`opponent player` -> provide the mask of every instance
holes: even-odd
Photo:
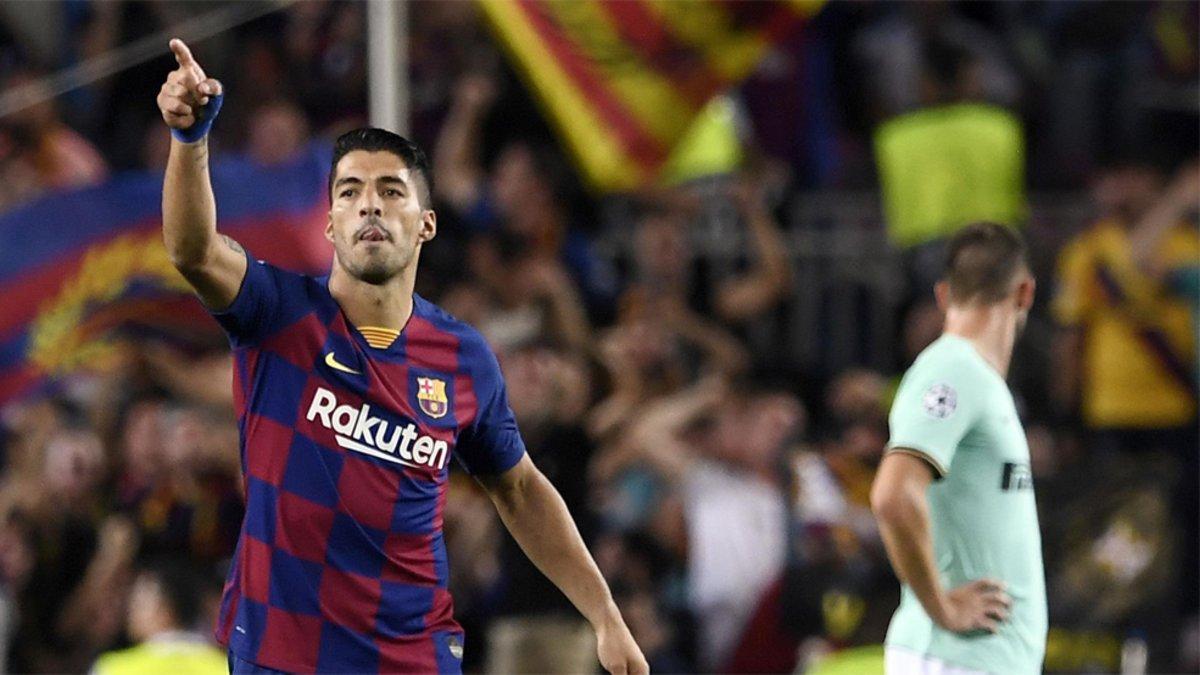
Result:
[[[247,511],[222,602],[216,634],[228,647],[233,672],[459,672],[463,648],[462,631],[453,618],[441,521],[452,455],[484,485],[514,539],[596,628],[600,664],[612,673],[644,673],[648,669],[559,495],[527,457],[507,401],[498,363],[479,334],[412,292],[421,248],[437,234],[427,159],[417,145],[382,129],[358,129],[337,139],[329,186],[332,204],[325,233],[336,253],[331,275],[318,279],[294,274],[252,259],[234,240],[218,235],[205,136],[223,100],[221,83],[207,77],[183,41],[170,42],[178,64],[160,91],[157,102],[173,136],[163,191],[163,235],[172,260],[225,329],[235,350],[235,398],[239,416]]]
[[[948,244],[946,274],[934,290],[946,317],[943,335],[920,354],[903,378],[890,414],[891,439],[872,489],[871,502],[892,564],[903,585],[901,600],[887,633],[885,659],[888,674],[1040,673],[1047,630],[1047,613],[1040,536],[1026,438],[1005,380],[1016,338],[1024,326],[1036,286],[1025,261],[1025,248],[1017,232],[1000,225],[981,222],[959,231]]]

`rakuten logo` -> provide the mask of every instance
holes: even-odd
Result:
[[[312,421],[319,419],[319,423],[335,432],[335,440],[341,447],[359,452],[388,461],[416,468],[428,467],[440,469],[444,466],[448,452],[448,443],[418,433],[415,424],[409,423],[404,427],[372,415],[370,405],[364,403],[358,408],[339,404],[335,394],[323,388],[318,388],[306,415],[307,420]]]

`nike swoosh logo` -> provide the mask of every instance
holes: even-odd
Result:
[[[325,357],[325,364],[332,368],[339,371],[355,375],[362,374],[361,372],[350,368],[340,363],[336,360],[333,352],[328,352]]]

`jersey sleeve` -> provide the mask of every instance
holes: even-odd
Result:
[[[228,308],[219,312],[210,311],[227,334],[234,348],[255,345],[279,328],[285,312],[287,290],[296,284],[289,283],[289,277],[297,276],[253,258],[247,253],[247,269],[237,295]]]
[[[905,452],[917,455],[930,463],[940,478],[948,474],[957,447],[974,425],[981,412],[981,405],[978,399],[979,387],[974,383],[968,365],[949,364],[943,369],[915,369],[903,379],[892,406],[889,418],[890,437],[886,452]]]
[[[478,408],[475,420],[460,436],[456,448],[456,456],[466,471],[473,475],[493,475],[503,473],[517,464],[526,452],[514,415],[508,403],[506,389],[499,365],[494,355],[480,337],[477,345],[472,351],[477,352],[474,360],[478,365],[472,376],[478,402]]]

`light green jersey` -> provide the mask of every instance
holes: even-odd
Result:
[[[889,452],[911,452],[927,460],[940,476],[928,489],[934,551],[942,582],[947,590],[983,577],[1004,581],[1014,604],[1009,617],[994,635],[981,632],[959,635],[934,625],[910,587],[903,585],[900,604],[890,625],[885,643],[962,667],[997,673],[1036,673],[1041,671],[1048,625],[1041,543],[1026,437],[1004,378],[964,338],[945,334],[921,353],[902,380],[890,413]]]

